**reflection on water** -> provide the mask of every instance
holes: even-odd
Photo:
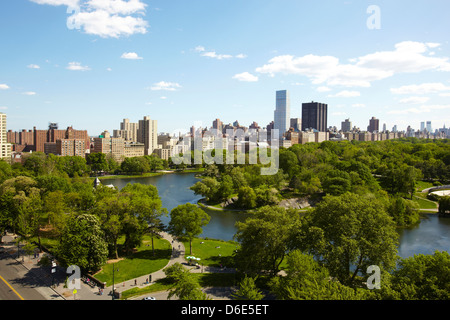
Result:
[[[197,195],[189,188],[198,181],[194,174],[190,173],[178,174],[167,174],[153,177],[137,178],[112,179],[104,180],[103,184],[111,184],[121,189],[129,183],[151,184],[157,187],[160,198],[161,198],[163,207],[167,209],[169,213],[174,208],[182,204],[191,203],[195,204],[201,199],[201,195]],[[200,237],[227,240],[233,240],[233,237],[236,232],[235,223],[238,221],[244,221],[247,215],[245,214],[229,211],[221,211],[204,209],[211,217],[210,223],[203,228],[203,233]],[[162,221],[166,226],[170,222],[170,217],[162,217]]]
[[[421,220],[420,224],[414,227],[400,230],[399,233],[400,236],[399,241],[400,242],[398,255],[403,258],[414,256],[414,254],[432,254],[436,251],[445,251],[449,252],[450,248],[450,218],[444,218],[440,217],[436,214],[425,214]]]
[[[404,258],[412,256],[415,254],[433,254],[435,250],[444,251],[449,251],[450,247],[450,218],[440,218],[436,215],[425,215],[421,222],[418,226],[411,228],[398,230],[400,235],[398,253],[400,257]],[[169,212],[179,205],[187,203],[196,203],[202,196],[196,195],[189,188],[198,181],[194,174],[190,173],[185,174],[168,174],[154,177],[118,179],[105,180],[104,184],[112,184],[120,189],[124,187],[127,183],[134,183],[151,184],[157,187],[163,205]],[[204,209],[211,217],[210,223],[203,228],[204,233],[200,236],[224,240],[232,240],[236,232],[235,223],[238,221],[244,221],[248,215],[229,211],[221,211]],[[170,222],[170,217],[163,217],[162,221],[166,225]]]

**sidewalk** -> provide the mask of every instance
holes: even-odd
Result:
[[[112,300],[111,291],[112,293],[112,285],[103,289],[103,294],[100,296],[98,287],[93,288],[81,281],[80,282],[81,288],[77,290],[74,295],[73,289],[64,288],[64,284],[66,279],[66,272],[64,268],[57,266],[56,273],[51,274],[51,267],[43,267],[37,264],[43,254],[37,257],[26,255],[20,248],[20,257],[17,259],[17,246],[14,239],[15,235],[8,234],[2,238],[3,240],[2,245],[7,253],[23,265],[38,278],[43,285],[38,290],[50,300]],[[178,241],[166,232],[162,232],[160,235],[171,243],[172,247],[172,255],[166,267],[170,266],[178,262],[182,264],[192,272],[198,273],[221,272],[234,272],[234,269],[227,269],[204,267],[198,268],[194,266],[188,266],[184,258],[185,254],[185,249],[183,243]],[[151,283],[145,283],[148,279],[149,275],[145,275],[137,278],[114,284],[116,292],[122,292],[136,287],[141,288],[149,285],[160,279],[165,278],[164,268],[161,269],[151,274]]]

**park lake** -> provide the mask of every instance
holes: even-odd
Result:
[[[420,224],[413,227],[399,229],[399,244],[398,253],[400,257],[405,258],[410,257],[416,254],[432,254],[436,251],[449,251],[450,245],[450,218],[440,218],[437,214],[423,214]],[[190,203],[196,204],[201,199],[201,195],[197,195],[189,188],[198,181],[194,173],[172,173],[152,177],[126,178],[110,178],[102,180],[102,184],[113,185],[119,189],[119,190],[129,183],[133,183],[150,184],[156,186],[162,201],[162,206],[170,212],[174,208],[181,204]],[[232,240],[236,232],[235,222],[240,221],[244,221],[248,216],[248,214],[230,211],[220,211],[203,208],[211,217],[210,223],[203,228],[203,234],[199,237],[216,239],[228,241]],[[170,222],[170,217],[162,217],[162,222],[166,225]]]

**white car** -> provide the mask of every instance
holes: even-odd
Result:
[[[157,298],[153,297],[148,296],[150,297],[146,297],[142,300],[157,300],[155,299]]]

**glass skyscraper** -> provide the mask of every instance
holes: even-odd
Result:
[[[290,126],[290,102],[288,90],[276,91],[276,109],[274,113],[274,129],[278,130],[279,134],[278,138],[282,137],[284,133],[288,131]]]

